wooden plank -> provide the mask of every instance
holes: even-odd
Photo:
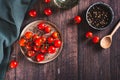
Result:
[[[99,44],[93,44],[91,40],[90,39],[86,39],[85,37],[85,33],[88,31],[91,31],[95,34],[93,35],[98,35],[100,38],[106,34],[108,31],[109,33],[109,29],[107,29],[102,31],[98,31],[91,28],[89,26],[86,21],[85,15],[86,13],[87,8],[94,3],[98,1],[96,0],[92,0],[94,1],[88,0],[86,1],[82,0],[81,2],[80,0],[79,7],[79,12],[83,19],[82,23],[79,25],[78,30],[79,34],[78,32],[79,45],[78,50],[79,48],[79,80],[110,80],[111,76],[110,78],[110,49],[104,50],[100,48]],[[110,2],[108,0],[104,0],[105,4],[106,3]]]

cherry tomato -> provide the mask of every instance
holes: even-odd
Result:
[[[50,3],[52,1],[50,0],[44,0],[45,3]]]
[[[24,36],[25,36],[26,39],[30,39],[33,35],[33,33],[31,32],[26,32]]]
[[[50,8],[46,8],[45,10],[44,8],[44,14],[48,16],[52,15],[52,10]]]
[[[31,50],[32,49],[31,44],[31,42],[28,42],[25,46],[25,47],[27,50]]]
[[[47,40],[49,44],[53,43],[54,39],[52,37],[48,37]]]
[[[39,54],[36,56],[36,60],[39,62],[44,60],[44,55],[43,54]]]
[[[36,34],[34,34],[32,38],[34,40],[40,37]]]
[[[44,30],[47,34],[48,33],[51,31],[51,28],[48,26],[46,26]]]
[[[49,46],[48,49],[48,53],[52,54],[56,52],[56,48],[53,46]]]
[[[19,41],[19,45],[23,47],[24,47],[26,42],[28,42],[23,38],[22,37]]]
[[[79,24],[81,21],[81,17],[79,16],[75,16],[74,21],[75,23]]]
[[[58,32],[54,32],[53,31],[52,36],[54,39],[58,38]]]
[[[44,54],[48,51],[47,50],[44,46],[43,48],[40,48],[40,52]]]
[[[9,65],[9,67],[13,69],[14,68],[16,68],[18,66],[18,62],[16,60],[12,60]]]
[[[85,36],[87,37],[85,38],[92,38],[93,37],[93,33],[91,32],[87,32]]]
[[[62,44],[63,43],[59,40],[55,40],[54,42],[54,46],[57,48],[60,48]]]
[[[36,46],[33,46],[34,51],[39,51],[39,47],[35,45]]]
[[[34,41],[34,42],[36,46],[41,46],[42,42],[42,40],[43,39],[39,38]]]
[[[41,35],[42,42],[45,43],[46,41],[46,37],[42,36]]]
[[[46,26],[45,23],[39,23],[37,26],[39,30],[44,30],[45,26]]]
[[[94,36],[92,40],[92,42],[96,44],[97,43],[99,42],[99,37],[98,36]]]
[[[32,50],[31,50],[27,52],[28,57],[32,57],[35,56],[35,52]]]
[[[37,14],[36,10],[33,9],[29,11],[29,16],[34,17],[38,16],[37,15]]]

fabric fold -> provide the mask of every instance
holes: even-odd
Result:
[[[16,41],[18,37],[20,32],[20,28],[25,16],[25,14],[28,9],[36,0],[0,0],[0,80],[4,80],[5,72],[6,72],[9,60],[11,48],[11,46],[14,42],[15,41]]]

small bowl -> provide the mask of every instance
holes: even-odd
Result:
[[[59,33],[59,37],[62,42],[62,44],[60,48],[57,48],[55,53],[53,54],[49,54],[48,52],[45,56],[45,59],[42,61],[38,62],[34,59],[31,58],[26,55],[27,50],[24,49],[24,47],[20,47],[22,54],[30,61],[34,63],[41,64],[47,63],[53,60],[58,57],[59,53],[60,54],[63,47],[63,39],[61,33],[55,24],[52,23],[48,21],[42,20],[38,20],[34,21],[27,25],[23,30],[20,36],[20,38],[24,36],[25,32],[30,32],[28,31],[35,33],[39,33],[39,29],[38,31],[37,26],[39,23],[44,23],[50,26],[52,30],[51,31],[51,32],[44,35],[47,37],[55,31],[57,31]]]
[[[89,25],[90,26],[95,29],[98,30],[102,30],[108,27],[112,22],[114,18],[114,13],[112,9],[108,4],[102,2],[98,2],[96,3],[95,3],[88,8],[86,14],[86,19]]]

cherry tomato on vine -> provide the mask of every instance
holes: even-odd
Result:
[[[53,38],[55,39],[59,37],[58,34],[58,32],[53,32],[52,35]]]
[[[37,38],[34,42],[36,46],[41,46],[42,44],[42,39],[41,38]]]
[[[19,45],[23,47],[24,47],[26,42],[28,42],[23,38],[22,37],[19,41]]]
[[[53,37],[48,37],[47,40],[49,44],[53,43],[54,40]]]
[[[26,39],[28,39],[32,38],[33,34],[32,32],[26,32],[24,36],[25,36]]]
[[[56,48],[53,46],[49,46],[48,49],[48,53],[52,54],[56,52]]]
[[[45,3],[50,3],[52,1],[50,0],[44,0]]]
[[[60,48],[62,44],[63,43],[59,40],[55,40],[54,42],[54,46],[57,48]]]
[[[45,26],[46,27],[45,23],[39,23],[37,26],[39,30],[44,30]]]
[[[32,50],[31,50],[27,52],[28,57],[32,57],[35,56],[35,52]]]
[[[44,55],[43,54],[39,54],[36,56],[36,60],[39,62],[44,60]]]
[[[46,26],[44,30],[47,34],[48,33],[51,31],[51,28],[48,26]]]

